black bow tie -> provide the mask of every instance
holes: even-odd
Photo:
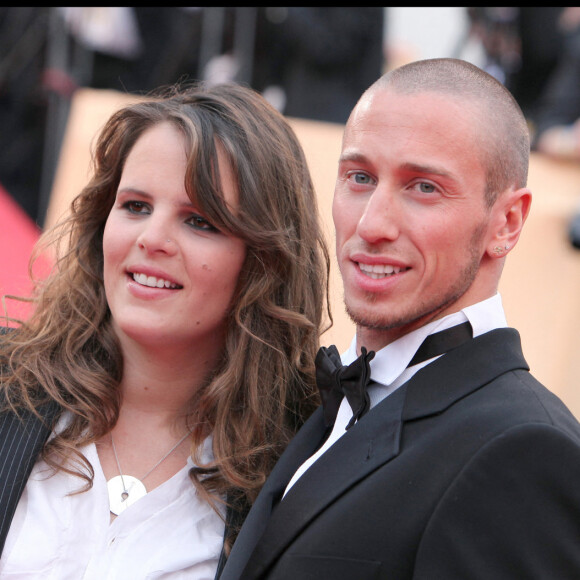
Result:
[[[375,355],[374,351],[367,352],[365,347],[361,347],[361,355],[354,362],[347,366],[343,366],[337,348],[333,345],[327,348],[321,347],[316,357],[316,380],[320,393],[323,407],[325,424],[330,427],[334,422],[344,395],[353,410],[353,415],[346,428],[347,430],[369,410],[370,404],[367,388],[371,381],[369,364]],[[408,366],[412,366],[445,353],[453,349],[472,338],[473,334],[471,324],[466,322],[430,335],[423,342],[410,362]]]
[[[346,428],[350,428],[370,408],[370,401],[367,390],[367,386],[370,380],[370,361],[375,355],[374,351],[367,352],[365,347],[361,348],[361,355],[354,362],[347,366],[343,366],[336,346],[332,345],[328,347],[321,347],[315,359],[316,369],[316,380],[320,392],[324,413],[324,418],[326,426],[332,425],[334,421],[343,397],[346,396],[348,402],[353,410],[353,416]]]

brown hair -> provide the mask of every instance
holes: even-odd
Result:
[[[386,89],[405,94],[414,94],[432,92],[448,95],[453,98],[464,99],[475,111],[477,137],[481,142],[482,159],[487,175],[486,201],[489,206],[493,205],[498,195],[511,186],[526,187],[530,149],[530,140],[528,127],[522,111],[512,95],[499,81],[475,65],[459,59],[445,58],[438,58],[415,61],[402,66],[385,74],[370,87],[368,91]]]
[[[79,446],[102,438],[116,423],[120,407],[119,386],[124,366],[112,325],[103,285],[103,229],[117,190],[124,164],[133,145],[149,127],[168,121],[183,132],[189,149],[186,188],[190,197],[213,225],[245,240],[247,253],[234,297],[223,356],[212,376],[197,390],[192,401],[193,449],[198,448],[206,436],[212,433],[215,461],[193,479],[210,496],[235,491],[251,504],[287,442],[318,404],[314,378],[314,360],[326,311],[329,316],[327,297],[329,262],[328,253],[318,221],[317,201],[302,148],[287,121],[255,91],[232,83],[211,87],[197,85],[186,88],[175,87],[117,111],[104,126],[96,145],[92,180],[72,203],[70,216],[41,240],[60,248],[54,272],[38,286],[35,311],[29,320],[0,341],[0,361],[7,369],[1,378],[6,407],[32,409],[51,398],[72,414],[72,422],[46,445],[42,456],[56,469],[71,470],[66,464],[77,452]],[[239,206],[235,214],[229,212],[221,194],[216,146],[225,152],[238,182]],[[91,486],[93,473],[90,465],[83,476]]]

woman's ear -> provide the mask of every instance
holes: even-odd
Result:
[[[495,215],[493,219],[496,223],[496,229],[488,244],[487,251],[488,255],[494,258],[503,258],[516,244],[520,236],[525,221],[529,213],[532,197],[531,191],[527,188],[520,188],[508,192],[504,192],[496,201],[491,211]]]

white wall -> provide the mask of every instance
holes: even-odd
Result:
[[[466,7],[386,7],[385,31],[388,53],[392,58],[392,63],[395,67],[403,61],[441,57],[459,57],[479,65],[481,61],[481,49],[478,43],[470,41],[465,45],[466,35],[468,31],[468,20]],[[458,46],[462,46],[461,54],[456,53]]]

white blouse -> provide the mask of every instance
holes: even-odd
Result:
[[[89,491],[68,496],[85,483],[78,477],[61,472],[47,478],[48,468],[42,460],[36,464],[17,508],[0,562],[0,578],[17,580],[92,580],[163,579],[214,580],[223,540],[224,523],[207,502],[199,496],[187,473],[194,464],[190,458],[184,468],[124,511],[111,524],[106,482],[95,445],[91,444],[82,450],[95,470],[94,485]],[[211,439],[205,441],[204,451],[211,453]]]

